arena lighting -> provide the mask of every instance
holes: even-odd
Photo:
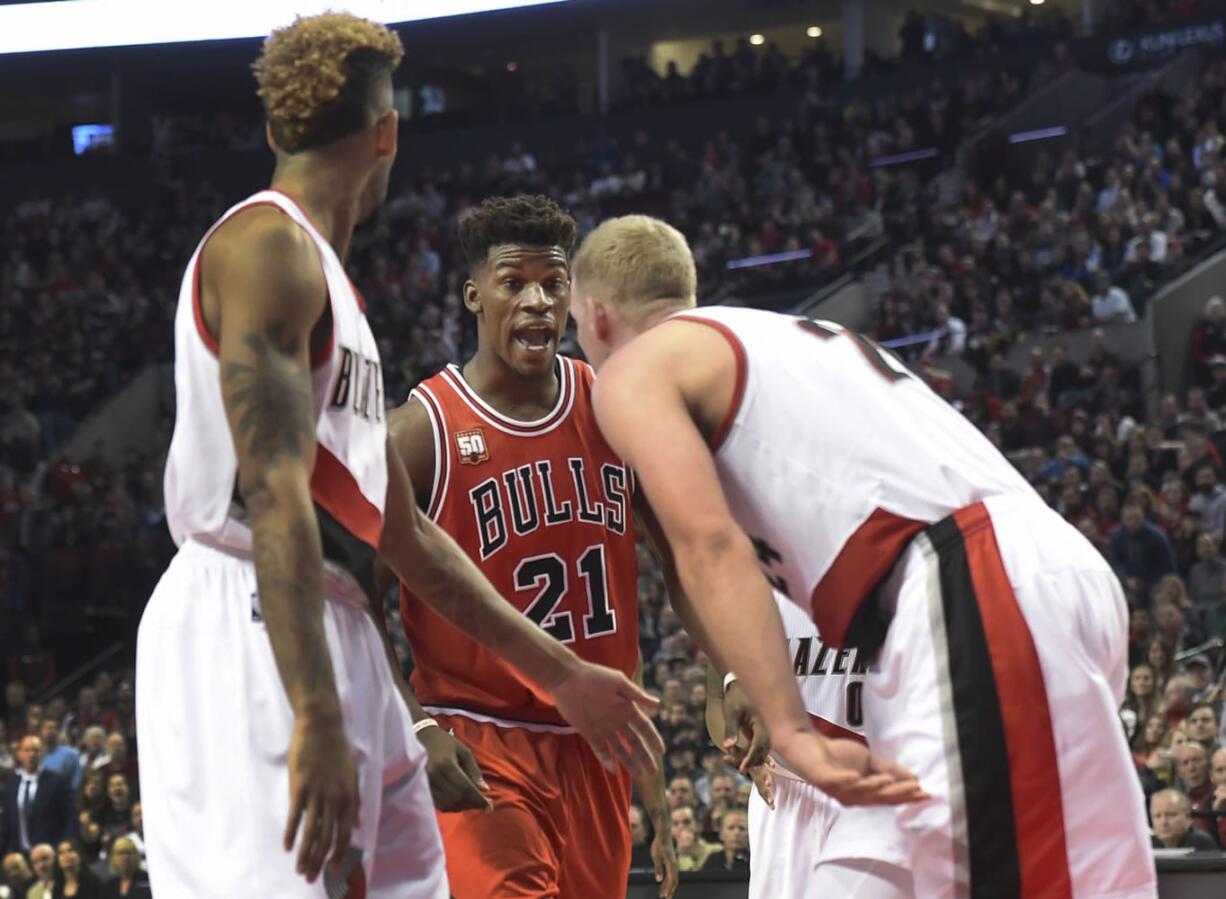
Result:
[[[763,266],[779,262],[791,262],[812,257],[812,251],[808,249],[803,249],[742,258],[728,261],[726,265],[726,270],[733,270]]]
[[[341,9],[388,24],[565,2],[569,0],[257,0],[215,0],[205,3],[188,3],[164,0],[61,0],[46,2],[0,6],[0,54],[121,46],[148,45],[260,37],[277,27],[290,23],[297,14],[309,15],[332,9]]]
[[[749,36],[749,43],[755,46],[759,46],[764,44],[766,40],[764,34],[756,33]]]
[[[811,26],[806,29],[806,35],[811,38],[819,38],[823,34],[821,26]]]
[[[869,166],[874,168],[913,162],[938,156],[938,151],[935,147],[926,149],[876,157],[869,162]]]
[[[1008,140],[1010,144],[1017,144],[1037,140],[1048,139],[1065,136],[1068,130],[1062,126],[1052,127],[1021,132],[1016,133],[1009,136]]]
[[[513,73],[518,70],[518,63],[514,61],[508,61],[506,65],[506,70]]]

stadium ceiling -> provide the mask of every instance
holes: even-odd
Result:
[[[323,0],[220,0],[209,3],[176,3],[163,0],[56,0],[47,2],[0,5],[0,54],[126,46],[141,46],[257,37],[291,21],[296,14],[310,14],[341,6],[347,10],[389,24],[393,24],[524,7],[564,3],[570,0],[349,0],[340,4]]]

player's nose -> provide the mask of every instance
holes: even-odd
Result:
[[[521,307],[527,310],[541,312],[551,311],[555,304],[555,299],[544,289],[540,283],[534,282],[527,285],[521,294]]]

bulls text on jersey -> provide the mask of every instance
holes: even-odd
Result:
[[[369,359],[344,346],[339,346],[341,359],[331,397],[331,406],[335,408],[349,407],[357,415],[367,420],[382,421],[384,410],[383,387],[380,362],[376,359]]]
[[[480,542],[480,557],[483,562],[504,547],[512,530],[517,536],[524,536],[544,527],[551,527],[576,521],[602,526],[619,535],[625,534],[630,500],[630,491],[626,468],[608,463],[600,466],[597,483],[591,483],[587,464],[582,457],[569,457],[566,463],[566,471],[557,471],[550,460],[541,460],[509,469],[480,483],[469,491]]]

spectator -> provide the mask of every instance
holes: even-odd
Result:
[[[98,822],[101,830],[101,838],[104,849],[108,849],[114,839],[127,834],[131,830],[132,791],[127,777],[120,773],[114,773],[107,779],[107,793],[108,803],[103,809]]]
[[[1199,642],[1199,635],[1191,631],[1187,624],[1183,608],[1180,604],[1167,600],[1161,600],[1158,605],[1156,614],[1157,634],[1174,655],[1191,645]]]
[[[34,876],[27,863],[25,856],[19,852],[11,852],[3,858],[3,871],[5,880],[12,896],[18,899],[24,899],[33,882]]]
[[[1136,733],[1138,727],[1142,727],[1157,711],[1158,706],[1153,669],[1147,664],[1142,664],[1133,668],[1130,674],[1123,709],[1128,712],[1131,719],[1125,718],[1127,732],[1131,740]]]
[[[52,899],[102,899],[102,885],[87,866],[83,865],[79,848],[73,840],[63,840],[58,844],[57,855],[59,875]]]
[[[1191,711],[1194,701],[1195,687],[1185,676],[1177,675],[1169,679],[1164,690],[1162,709],[1163,716],[1169,725],[1174,726],[1181,723]],[[1188,739],[1186,732],[1180,728],[1179,733],[1183,738],[1183,742]]]
[[[949,306],[943,303],[936,307],[934,317],[934,329],[937,333],[927,346],[926,353],[930,355],[961,355],[967,344],[967,326],[961,319],[951,314]]]
[[[43,769],[54,772],[64,778],[74,792],[80,787],[82,776],[79,753],[70,747],[59,743],[60,735],[56,719],[48,717],[42,720],[39,733],[44,747]]]
[[[1153,848],[1189,848],[1200,851],[1212,851],[1218,848],[1213,838],[1201,829],[1192,827],[1189,798],[1177,789],[1166,789],[1155,793],[1150,802],[1151,817],[1154,831]]]
[[[1206,387],[1212,383],[1212,376],[1210,360],[1219,355],[1226,355],[1226,302],[1221,297],[1215,296],[1206,301],[1203,317],[1193,326],[1191,335],[1190,352],[1195,382]]]
[[[651,841],[648,824],[647,817],[641,806],[637,804],[631,804],[629,812],[629,823],[632,849],[631,864],[631,870],[638,871],[654,871],[654,862],[651,856]]]
[[[1146,657],[1147,663],[1155,675],[1155,692],[1162,692],[1173,674],[1174,668],[1169,647],[1160,638],[1154,637],[1147,646]]]
[[[102,899],[121,899],[126,896],[135,899],[152,899],[147,876],[140,869],[140,858],[136,845],[130,837],[120,836],[112,844],[108,855],[115,878],[104,885],[101,894]]]
[[[1216,688],[1213,684],[1213,667],[1208,655],[1198,654],[1186,660],[1182,667],[1183,674],[1192,683],[1194,690],[1194,702],[1198,704],[1210,701]],[[1205,747],[1211,751],[1215,747],[1210,742]]]
[[[673,810],[684,807],[694,809],[698,809],[698,801],[694,789],[693,782],[688,776],[675,776],[670,781],[667,788],[668,809]]]
[[[113,731],[106,738],[106,749],[109,761],[102,770],[109,777],[115,774],[123,774],[129,783],[138,783],[138,768],[137,759],[129,757],[127,750],[127,740],[120,731]]]
[[[1211,461],[1202,461],[1196,467],[1193,474],[1196,493],[1189,502],[1188,510],[1201,514],[1204,531],[1212,535],[1220,542],[1223,538],[1223,531],[1226,524],[1226,488],[1219,483],[1217,467]]]
[[[1226,586],[1226,563],[1219,551],[1219,541],[1210,533],[1203,531],[1197,536],[1196,547],[1197,561],[1190,567],[1188,581],[1188,591],[1193,607],[1203,614],[1208,611],[1216,609],[1224,603]]]
[[[1136,321],[1136,315],[1128,296],[1121,288],[1112,285],[1110,273],[1100,270],[1094,275],[1095,292],[1091,298],[1091,309],[1094,322],[1100,324],[1116,322],[1131,323]]]
[[[737,782],[730,774],[723,773],[714,775],[711,779],[710,790],[710,801],[702,819],[702,834],[706,839],[719,838],[721,816],[729,809],[735,807],[737,791]]]
[[[1199,742],[1190,742],[1175,750],[1175,760],[1179,786],[1189,803],[1191,812],[1201,812],[1212,809],[1214,788],[1209,779],[1208,753]],[[1193,817],[1193,825],[1211,836],[1215,831],[1211,819],[1200,817]]]
[[[94,859],[99,857],[103,848],[101,827],[104,815],[109,804],[107,794],[105,773],[100,769],[92,769],[84,774],[82,786],[78,793],[79,840],[87,858]]]
[[[1140,505],[1130,501],[1123,507],[1120,525],[1112,531],[1110,538],[1111,561],[1121,579],[1146,588],[1165,575],[1174,573],[1176,569],[1174,554],[1169,540],[1161,530],[1145,520],[1144,511]]]
[[[1213,802],[1213,810],[1220,813],[1226,813],[1226,746],[1219,749],[1212,755],[1211,760],[1210,780],[1214,787]],[[1217,816],[1216,823],[1216,835],[1219,846],[1226,847],[1226,814]]]
[[[43,843],[33,846],[30,852],[30,860],[35,878],[26,895],[26,899],[52,899],[55,885],[55,850],[50,844]]]
[[[6,851],[27,851],[35,844],[60,840],[75,834],[76,815],[70,785],[56,773],[40,770],[43,753],[39,736],[31,735],[22,739],[18,752],[21,771],[4,786],[4,820],[9,822]]]
[[[1216,751],[1218,742],[1218,717],[1215,706],[1211,703],[1202,701],[1194,705],[1185,722],[1185,729],[1190,740],[1201,745],[1206,750],[1207,758]]]
[[[749,854],[747,814],[739,809],[733,808],[724,813],[721,820],[720,838],[723,851],[713,853],[702,866],[702,870],[727,870],[748,869],[750,864]]]
[[[4,785],[17,766],[17,761],[9,746],[7,733],[8,729],[4,720],[0,718],[0,785]]]
[[[110,758],[105,749],[105,730],[97,725],[92,725],[86,728],[81,738],[81,748],[79,752],[81,771],[86,772],[97,769],[103,768],[110,763]]]
[[[693,806],[678,806],[670,810],[670,825],[678,859],[679,871],[692,871],[701,869],[711,855],[721,851],[719,844],[709,843],[701,838],[698,832],[698,821]]]

